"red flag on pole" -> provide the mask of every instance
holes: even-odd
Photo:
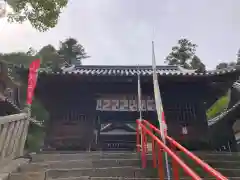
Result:
[[[38,60],[35,60],[30,64],[29,69],[28,81],[27,94],[27,105],[31,105],[32,103],[33,96],[37,81],[37,72],[40,67],[40,59],[36,59]]]

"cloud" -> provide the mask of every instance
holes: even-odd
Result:
[[[240,2],[236,0],[226,0],[220,1],[214,0],[210,1],[204,0],[200,1],[184,0],[180,1],[176,0],[133,0],[129,1],[125,0],[70,0],[69,4],[62,14],[58,25],[53,29],[44,33],[40,33],[30,27],[30,23],[25,23],[21,25],[11,24],[6,24],[0,32],[0,51],[7,52],[19,50],[27,50],[30,46],[37,49],[46,44],[51,44],[58,46],[59,41],[71,36],[77,38],[80,43],[84,45],[91,58],[84,60],[85,64],[151,64],[151,42],[154,38],[156,45],[156,55],[158,64],[163,64],[164,59],[171,50],[171,47],[176,44],[178,39],[182,37],[187,37],[199,46],[197,50],[197,54],[209,68],[214,68],[216,64],[222,61],[233,61],[236,59],[235,55],[239,48],[240,36],[239,13],[238,9]]]

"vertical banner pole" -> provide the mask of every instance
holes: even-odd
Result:
[[[142,110],[141,95],[141,85],[140,74],[139,65],[138,67],[138,105],[139,111],[140,121],[142,121]]]
[[[140,73],[139,64],[138,67],[138,75],[137,73],[138,77],[138,105],[139,115],[140,125],[142,122],[142,107],[141,92],[141,86]],[[139,126],[140,130],[139,128],[140,134],[139,132],[141,139],[141,143],[140,141],[141,145],[141,147],[142,151],[144,147],[143,146],[143,134],[141,128],[141,126]]]
[[[154,90],[155,102],[158,119],[160,128],[161,136],[164,144],[166,144],[166,140],[165,137],[167,134],[167,127],[166,125],[162,102],[160,90],[159,86],[157,73],[156,70],[156,65],[155,54],[154,47],[154,43],[152,40],[152,60],[153,78],[153,82]],[[164,152],[165,158],[166,167],[167,175],[167,179],[169,180],[171,179],[170,174],[170,170],[168,161],[168,157],[166,152]]]

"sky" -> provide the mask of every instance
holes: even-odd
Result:
[[[51,44],[58,48],[59,41],[63,40],[69,37],[75,38],[85,47],[86,51],[91,58],[83,60],[83,64],[110,65],[151,65],[151,40],[155,41],[156,60],[158,65],[164,65],[164,59],[171,51],[172,46],[176,45],[179,38],[186,38],[198,45],[196,53],[206,65],[208,69],[212,69],[221,62],[230,62],[235,61],[237,52],[240,47],[240,0],[69,0],[68,6],[64,10],[60,17],[58,25],[47,32],[41,33],[31,27],[28,22],[21,24],[8,24],[5,19],[0,19],[0,52],[26,51],[31,47],[38,50],[44,45]]]

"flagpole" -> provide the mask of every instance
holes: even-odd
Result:
[[[163,110],[160,90],[158,80],[156,69],[155,51],[154,50],[154,41],[152,41],[152,59],[153,77],[153,81],[154,91],[155,101],[156,109],[158,117],[159,124],[160,128],[161,136],[162,139],[164,144],[166,144],[166,138],[165,140],[166,130],[166,125],[163,118],[164,118],[164,114]],[[170,170],[168,160],[168,156],[166,152],[164,152],[165,158],[166,167],[167,175],[168,180],[172,179],[171,178],[170,174]]]
[[[139,64],[138,66],[138,102],[139,116],[140,120],[142,120],[142,110],[141,95],[141,86],[140,75]]]
[[[140,74],[139,65],[136,67],[138,67],[138,71],[137,76],[138,74],[138,103],[139,117],[140,123],[143,119],[142,114],[142,108],[141,93],[141,85]],[[141,140],[140,144],[141,142],[141,151],[144,147],[143,146],[143,136],[141,128],[140,130]]]

